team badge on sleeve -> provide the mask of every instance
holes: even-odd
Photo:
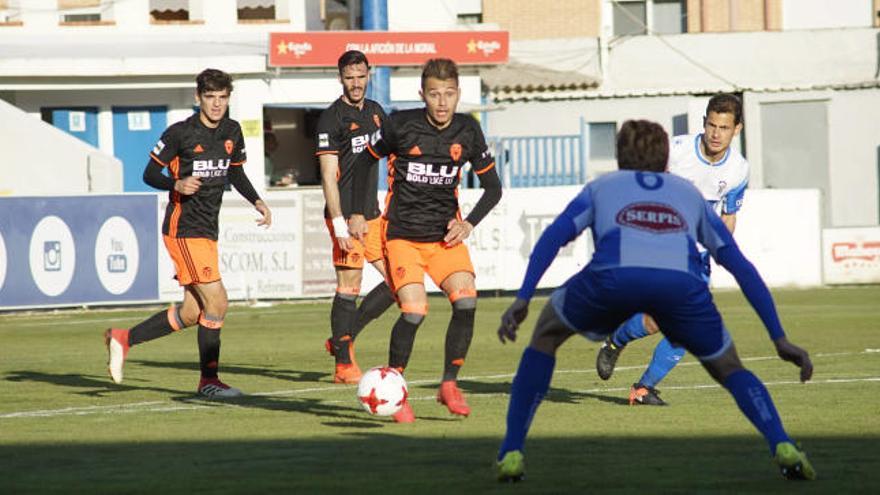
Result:
[[[319,133],[318,135],[319,147],[325,148],[324,147],[329,147],[329,134],[327,133]]]
[[[458,162],[461,157],[462,153],[462,147],[459,143],[455,143],[450,146],[450,155],[454,161]]]
[[[151,152],[155,155],[159,155],[165,147],[165,143],[160,139],[156,144]]]

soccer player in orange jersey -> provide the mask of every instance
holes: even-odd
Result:
[[[377,197],[378,175],[378,161],[371,159],[368,182],[364,186],[364,202],[361,208],[367,222],[367,232],[357,239],[350,235],[348,221],[351,215],[354,183],[354,163],[360,155],[368,155],[366,148],[370,135],[380,127],[386,116],[382,107],[376,102],[365,97],[369,78],[369,62],[362,52],[352,50],[342,54],[338,60],[339,78],[344,93],[321,114],[317,128],[317,154],[320,162],[325,203],[325,218],[333,245],[333,261],[336,273],[337,287],[331,310],[331,336],[326,342],[326,348],[336,359],[334,378],[335,383],[358,383],[362,374],[354,358],[353,347],[356,336],[369,322],[378,317],[394,303],[394,298],[385,282],[370,291],[357,307],[357,298],[360,293],[364,261],[368,262],[385,277],[385,269],[381,243],[380,212]]]
[[[228,306],[227,295],[219,270],[217,245],[219,212],[227,179],[261,214],[256,225],[269,226],[272,220],[271,211],[253,188],[242,167],[246,159],[244,140],[239,123],[226,117],[233,79],[224,72],[208,68],[197,76],[196,100],[199,104],[199,112],[184,121],[173,124],[164,133],[150,154],[150,160],[144,172],[144,181],[155,188],[169,191],[169,201],[162,229],[165,246],[175,266],[178,282],[184,289],[183,303],[157,313],[130,329],[109,329],[104,333],[109,355],[108,370],[114,382],[121,383],[123,378],[123,366],[130,347],[161,337],[198,323],[198,341],[201,377],[197,390],[200,395],[215,398],[242,396],[241,390],[229,386],[219,380],[220,332]],[[162,174],[163,169],[168,169],[169,175]]]
[[[427,312],[427,297],[424,282],[426,272],[446,294],[452,305],[452,315],[446,335],[444,365],[438,399],[454,415],[467,416],[471,411],[456,382],[458,373],[463,364],[472,338],[477,297],[474,271],[467,247],[462,243],[501,198],[501,183],[478,121],[469,115],[456,112],[460,94],[457,65],[449,59],[431,59],[423,66],[420,94],[425,104],[424,108],[400,112],[392,115],[372,137],[369,151],[376,157],[389,156],[389,186],[383,218],[387,279],[398,300],[401,314],[392,331],[389,365],[401,369],[407,366],[417,330]],[[484,191],[474,208],[464,218],[459,209],[457,192],[462,168],[467,161],[471,163]],[[415,417],[408,402],[393,418],[399,422],[413,422]],[[357,233],[364,217],[352,214],[350,229]],[[366,167],[357,165],[356,172],[366,179]],[[355,199],[355,207],[363,203]]]

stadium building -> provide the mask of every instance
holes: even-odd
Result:
[[[165,197],[149,191],[140,178],[150,149],[166,126],[193,114],[193,76],[206,67],[221,68],[236,77],[229,115],[243,125],[248,152],[247,173],[280,218],[270,233],[253,233],[244,203],[231,192],[229,213],[224,212],[223,273],[233,299],[280,298],[324,295],[332,291],[333,281],[321,211],[323,203],[314,155],[313,126],[320,111],[341,93],[333,64],[342,46],[352,42],[380,60],[398,42],[402,50],[373,75],[374,96],[391,109],[418,106],[419,64],[405,57],[418,52],[474,58],[462,66],[462,109],[477,113],[492,143],[506,187],[514,188],[471,241],[483,288],[508,289],[519,281],[524,258],[558,203],[536,206],[535,197],[557,196],[562,204],[582,182],[614,168],[614,132],[626,118],[647,118],[661,123],[672,135],[699,131],[707,97],[718,91],[738,92],[745,104],[745,128],[737,144],[751,163],[750,195],[737,236],[773,286],[880,281],[880,123],[872,116],[880,106],[877,0],[849,0],[833,4],[817,0],[558,0],[551,8],[525,0],[357,1],[273,0],[0,0],[0,115],[5,127],[0,142],[8,154],[0,180],[0,194],[19,223],[29,217],[35,226],[43,217],[25,197],[80,195],[58,203],[66,210],[100,193],[152,199],[161,213]],[[154,239],[137,240],[161,268],[145,279],[128,269],[115,289],[76,294],[66,294],[78,271],[48,290],[30,281],[38,270],[53,277],[66,270],[51,263],[30,270],[15,268],[29,246],[24,227],[13,232],[11,214],[0,228],[4,274],[0,279],[0,308],[166,300],[178,295],[177,285],[162,275],[171,269]],[[299,187],[272,187],[264,162],[264,134],[275,133],[281,145],[270,157],[275,169],[294,177]],[[546,281],[550,285],[589,257],[583,238]],[[11,286],[32,284],[31,298],[9,300]],[[399,41],[382,38],[386,31],[410,36]],[[712,283],[729,287],[733,280],[721,274]],[[335,32],[367,28],[377,33]],[[569,188],[548,195],[545,187]],[[47,242],[67,243],[54,233]],[[84,249],[97,250],[92,238]]]

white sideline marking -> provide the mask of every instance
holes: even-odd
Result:
[[[92,415],[97,414],[115,414],[180,411],[201,409],[220,406],[231,407],[241,407],[235,402],[226,402],[214,400],[208,405],[193,403],[177,403],[170,401],[153,401],[101,406],[86,406],[55,409],[13,412],[0,414],[0,420],[5,419]],[[348,391],[354,389],[355,385],[345,386],[336,385],[298,389],[251,393],[245,395],[259,397],[288,396],[306,393]],[[854,378],[833,378],[807,381],[806,385],[843,384],[865,382],[880,382],[880,376]],[[721,388],[717,383],[662,387],[666,390],[699,390]],[[576,393],[628,392],[630,387],[604,387],[573,391]],[[478,380],[512,378],[514,373],[503,374],[464,376],[461,380]],[[836,357],[871,353],[870,348],[860,352],[818,353],[811,357],[815,358]],[[763,383],[767,386],[802,385],[797,379]],[[468,397],[508,397],[508,393],[469,393]],[[573,369],[571,370],[556,370],[555,373],[595,373],[595,369]],[[410,380],[409,385],[434,384],[440,383],[435,379]],[[741,358],[742,361],[754,361],[777,360],[776,356]],[[435,400],[434,394],[426,396],[410,396],[410,400],[416,401]],[[354,403],[353,399],[321,401],[325,403]],[[645,366],[616,367],[616,370],[641,369]],[[700,365],[695,361],[688,361],[677,366]]]

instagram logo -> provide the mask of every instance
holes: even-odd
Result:
[[[46,272],[56,272],[61,271],[62,267],[61,248],[61,242],[54,240],[52,241],[44,241],[43,246],[43,267]]]

